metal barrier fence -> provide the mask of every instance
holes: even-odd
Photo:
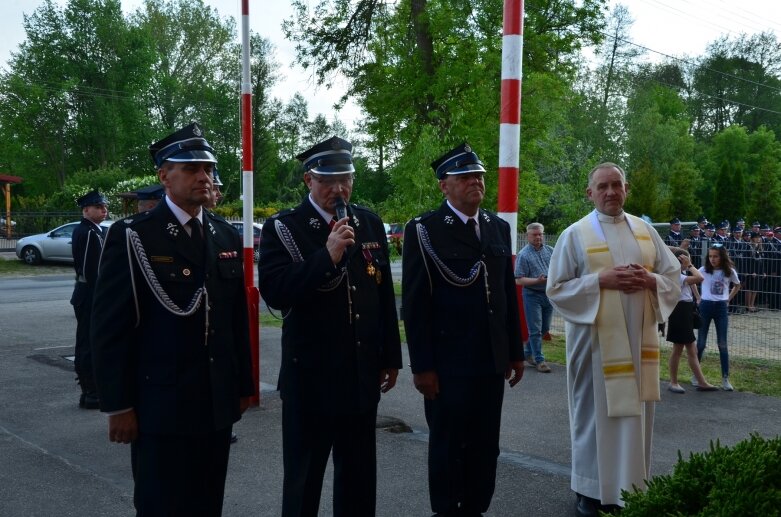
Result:
[[[764,242],[757,255],[757,249],[750,247],[741,247],[726,245],[741,282],[741,289],[729,305],[728,347],[731,356],[766,360],[781,361],[781,247],[771,242]],[[710,325],[705,354],[718,354],[715,325]],[[552,322],[552,332],[564,335],[564,320],[555,310]],[[693,249],[696,259],[695,264],[701,264],[707,256],[709,242]],[[554,247],[558,235],[546,235],[546,243]],[[520,247],[526,244],[525,234],[521,233],[518,240]],[[672,346],[662,336],[661,340],[665,346]],[[661,230],[661,234],[666,236],[667,231]]]

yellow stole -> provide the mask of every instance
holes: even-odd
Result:
[[[641,350],[641,370],[638,375],[635,371],[623,307],[618,290],[601,289],[599,306],[596,322],[598,338],[601,349],[602,365],[605,381],[608,417],[638,416],[641,411],[641,401],[660,401],[659,378],[659,344],[656,317],[652,302],[653,293],[646,289],[643,316]],[[615,267],[605,237],[595,228],[601,228],[595,211],[590,216],[583,218],[578,224],[579,233],[583,243],[591,273],[597,273]],[[643,265],[647,271],[652,272],[656,254],[656,248],[646,226],[640,218],[625,214],[632,232],[641,250]]]

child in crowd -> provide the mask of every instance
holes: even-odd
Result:
[[[693,312],[695,304],[693,286],[702,283],[704,276],[692,265],[689,253],[685,249],[674,247],[670,248],[681,263],[682,271],[680,276],[681,290],[681,298],[669,318],[666,340],[674,344],[672,353],[669,359],[670,381],[669,391],[681,394],[685,393],[685,389],[678,384],[678,368],[684,347],[687,353],[688,364],[697,382],[697,391],[713,391],[718,389],[706,381],[702,373],[697,356],[693,326]]]
[[[701,325],[698,332],[697,345],[698,359],[701,361],[706,344],[710,324],[713,320],[716,329],[722,376],[722,388],[726,391],[733,391],[733,387],[729,380],[729,359],[727,343],[728,317],[727,307],[729,302],[740,291],[740,281],[731,261],[726,248],[723,243],[716,243],[711,245],[708,251],[708,259],[699,270],[703,277],[701,300],[699,307],[701,318]],[[733,286],[730,290],[730,282]]]

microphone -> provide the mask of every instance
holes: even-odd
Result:
[[[337,220],[340,220],[347,217],[347,207],[344,200],[341,196],[336,199],[335,204],[335,208]]]

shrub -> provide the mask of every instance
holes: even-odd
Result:
[[[781,435],[769,440],[753,434],[749,439],[740,442],[731,448],[711,442],[710,450],[704,453],[692,453],[686,462],[680,453],[672,474],[656,476],[648,482],[648,489],[644,492],[636,488],[633,492],[621,491],[626,505],[620,516],[654,516],[779,516],[781,511]]]

